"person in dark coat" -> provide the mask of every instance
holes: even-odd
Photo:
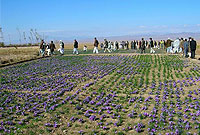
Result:
[[[40,52],[42,55],[43,57],[45,53],[45,44],[44,40],[41,40],[40,47]]]
[[[150,48],[150,53],[155,53],[155,50],[152,48],[154,48],[154,44],[152,39],[151,37],[149,42]]]
[[[98,55],[98,47],[99,43],[97,39],[96,38],[95,36],[94,41],[94,48],[93,53],[97,53]]]
[[[154,47],[157,48],[157,41],[154,41]]]
[[[43,46],[44,40],[41,40],[40,46],[40,50],[41,49],[45,48]]]
[[[115,45],[117,50],[119,50],[119,44],[116,40]]]
[[[144,38],[142,38],[141,45],[141,54],[144,53],[145,53],[145,43]]]
[[[119,50],[119,43],[117,41],[116,46],[117,50]]]
[[[78,43],[76,39],[74,41],[74,45],[73,54],[77,54],[78,56]]]
[[[197,45],[195,40],[192,38],[191,37],[190,46],[191,54],[191,58],[194,59],[195,57],[196,45]]]
[[[141,49],[141,46],[142,42],[140,41],[138,41],[139,49]]]
[[[108,49],[108,44],[109,44],[107,40],[108,39],[104,39],[104,54],[106,51],[111,52],[109,48]]]
[[[125,44],[126,45],[126,49],[129,50],[129,42],[127,40]]]
[[[51,55],[55,54],[54,53],[54,49],[56,49],[55,44],[54,45],[53,41],[51,41],[50,46]]]

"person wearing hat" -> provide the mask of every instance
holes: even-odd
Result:
[[[61,39],[60,41],[59,45],[60,43],[60,48],[58,50],[62,56],[64,53],[64,41],[63,43]]]
[[[94,48],[93,53],[97,53],[98,55],[98,47],[99,43],[97,39],[96,38],[95,36],[94,41]]]

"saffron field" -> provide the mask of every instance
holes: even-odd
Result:
[[[108,134],[164,134],[168,135],[177,134],[200,134],[200,64],[192,62],[177,55],[140,55],[112,54],[110,55],[61,56],[37,60],[0,69],[0,134],[25,134],[29,135],[42,134],[95,134],[99,135]]]

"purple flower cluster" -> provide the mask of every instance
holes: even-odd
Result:
[[[200,69],[198,65],[193,66],[183,61],[177,56],[161,56],[157,55],[153,56],[133,55],[115,55],[111,56],[93,56],[73,57],[69,59],[53,57],[32,62],[26,65],[15,66],[0,70],[0,102],[0,121],[1,119],[0,133],[9,133],[16,130],[19,125],[29,124],[32,119],[40,118],[45,121],[44,113],[53,117],[45,122],[44,126],[49,129],[55,129],[56,132],[60,127],[60,122],[65,123],[62,118],[68,117],[66,126],[69,130],[80,124],[81,130],[77,131],[80,135],[90,130],[85,126],[91,124],[88,128],[96,128],[93,130],[107,130],[108,134],[112,134],[110,129],[116,128],[114,132],[120,134],[121,129],[129,134],[129,130],[134,130],[139,133],[152,134],[164,133],[171,134],[186,134],[186,132],[197,132],[199,127],[200,105],[199,99],[200,91]],[[62,112],[60,115],[66,117],[51,116],[58,111],[67,108],[73,109],[66,113]],[[190,73],[182,72],[190,68]],[[99,129],[92,125],[98,124]]]

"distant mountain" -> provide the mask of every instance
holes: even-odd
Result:
[[[120,36],[106,37],[110,40],[141,40],[141,38],[144,38],[145,40],[149,40],[150,36],[151,37],[155,40],[165,40],[169,38],[173,40],[177,38],[182,38],[180,37],[185,38],[192,37],[196,40],[200,40],[200,33],[190,33],[185,32],[181,33],[173,33],[161,34],[157,33],[151,34],[146,34],[132,35]]]
[[[198,33],[187,32],[184,32],[180,33],[158,33],[140,34],[131,35],[117,36],[101,37],[97,37],[100,42],[102,42],[104,38],[108,39],[110,41],[122,41],[122,40],[126,41],[137,40],[141,40],[141,38],[144,38],[145,40],[149,40],[150,36],[151,38],[152,36],[153,40],[167,40],[169,38],[173,40],[179,37],[180,39],[181,37],[184,38],[192,37],[196,40],[200,41],[200,32]],[[61,38],[65,43],[69,43],[71,44],[75,38],[81,43],[92,43],[94,40],[94,36],[85,36],[69,37],[65,37],[64,35],[61,37],[51,36],[47,37],[49,38],[45,41],[50,42],[50,39],[55,41],[59,41]],[[12,44],[16,44],[20,42],[18,40],[14,40],[13,39]],[[7,42],[5,42],[6,45],[10,44]]]
[[[164,34],[160,33],[144,34],[129,35],[119,36],[102,37],[97,37],[99,41],[103,41],[104,38],[109,39],[107,40],[113,41],[118,40],[116,41],[126,40],[124,41],[129,40],[127,41],[134,40],[141,40],[141,38],[144,38],[145,40],[149,40],[150,36],[151,37],[155,40],[167,40],[169,38],[173,40],[177,38],[185,38],[192,37],[196,40],[200,40],[200,33],[184,32],[180,33],[166,33]],[[92,37],[90,38],[84,38],[77,40],[80,42],[93,42],[93,38]]]

